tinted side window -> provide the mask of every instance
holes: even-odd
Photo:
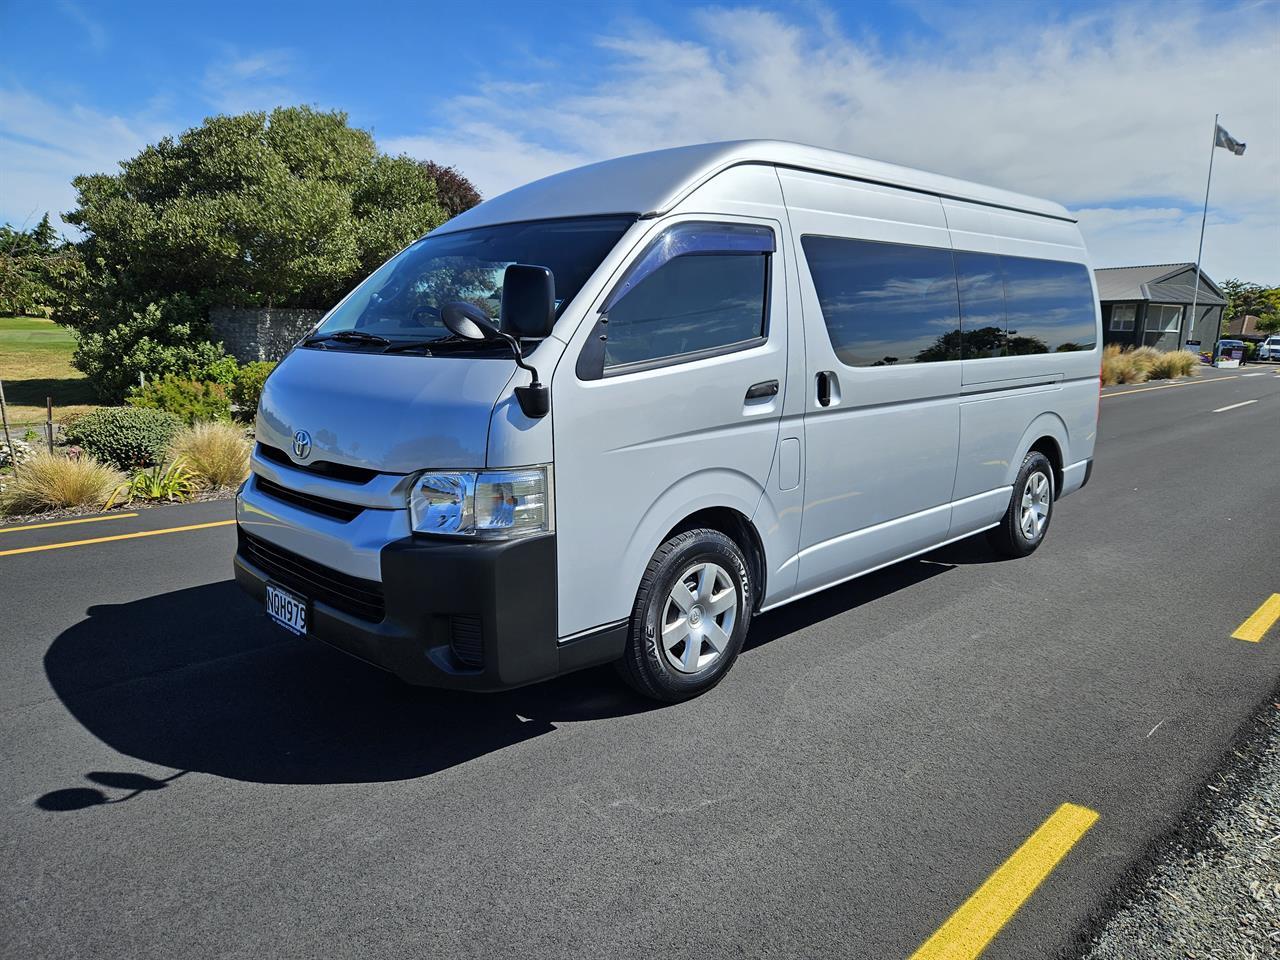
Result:
[[[964,359],[1006,356],[1006,335],[1005,298],[1001,257],[991,254],[956,251],[955,259],[962,323],[962,355]]]
[[[1004,274],[1007,321],[1007,347],[1009,355],[1020,355],[1093,349],[1096,339],[1096,319],[1094,297],[1087,268],[1080,264],[1006,256],[1001,257]]]
[[[631,288],[608,312],[604,362],[608,366],[661,359],[756,339],[765,335],[765,302],[769,256],[764,254],[714,254],[681,256],[669,261]]]
[[[833,348],[842,363],[852,366],[879,366],[960,359],[960,340],[956,277],[951,250],[808,235],[801,241]]]

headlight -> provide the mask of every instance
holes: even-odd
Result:
[[[414,532],[502,539],[550,530],[547,467],[534,467],[509,470],[469,472],[425,472],[416,478],[409,495],[409,505]]]

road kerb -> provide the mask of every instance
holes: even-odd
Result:
[[[1097,812],[1072,803],[1064,803],[1022,844],[934,934],[911,955],[910,960],[972,960],[978,956],[1099,817]]]
[[[140,531],[124,534],[67,542],[40,545],[4,550],[0,550],[0,557],[10,556],[73,547],[155,536],[231,525],[235,523],[235,519],[230,519],[155,530]]]
[[[1280,593],[1272,595],[1259,606],[1251,616],[1247,619],[1231,634],[1231,638],[1256,643],[1261,641],[1267,632],[1280,618]]]

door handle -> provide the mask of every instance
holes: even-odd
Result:
[[[754,384],[746,392],[745,399],[749,401],[759,399],[776,396],[779,391],[779,381],[775,379]]]
[[[829,371],[823,371],[818,373],[816,377],[817,383],[817,401],[820,406],[826,407],[831,405],[833,398],[833,388],[837,383],[836,378],[834,373]]]

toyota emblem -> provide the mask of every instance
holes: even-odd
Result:
[[[293,451],[298,460],[306,460],[311,451],[312,442],[309,433],[304,430],[299,430],[294,434],[293,441]]]

